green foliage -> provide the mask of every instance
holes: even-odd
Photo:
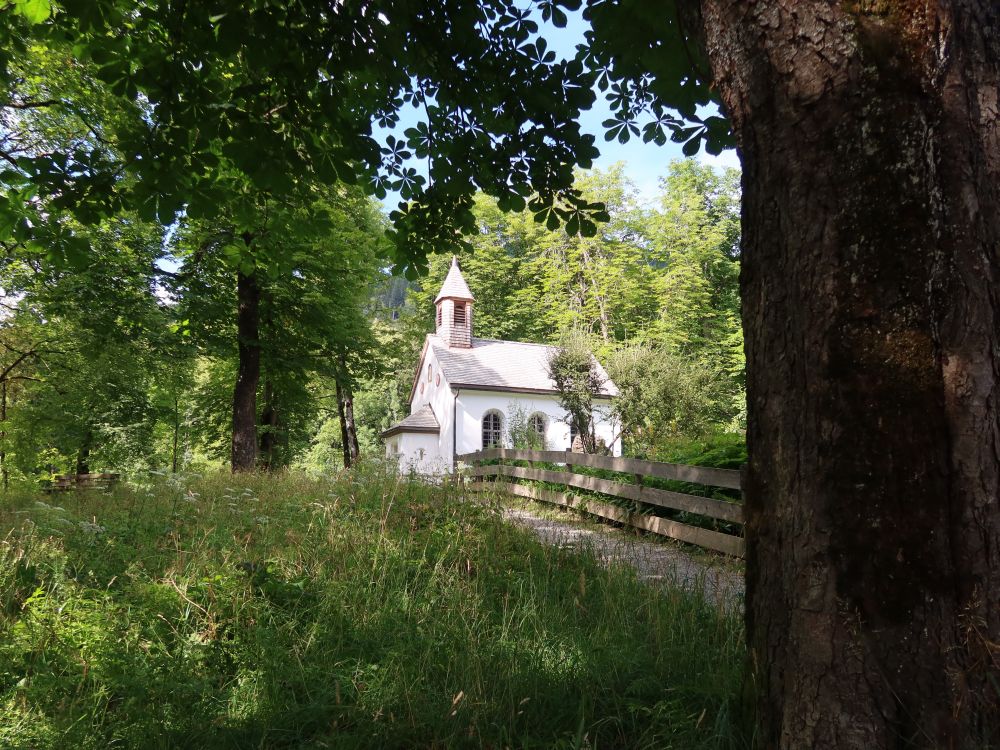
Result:
[[[302,470],[312,475],[335,472],[343,466],[343,448],[340,422],[338,417],[335,413],[319,422],[310,438],[308,448],[296,458],[293,464],[293,469]],[[366,444],[362,449],[364,455],[380,455],[383,451],[377,448],[370,453],[366,449],[372,447]]]
[[[531,422],[531,415],[516,402],[510,402],[504,411],[505,419],[505,426],[507,434],[504,444],[516,449],[539,450],[546,450],[544,436],[539,434]]]
[[[602,391],[606,383],[606,378],[597,367],[588,338],[577,331],[568,331],[561,340],[558,348],[548,360],[548,373],[557,388],[560,405],[570,417],[571,427],[581,439],[585,453],[594,453],[598,449],[595,433],[595,418],[598,408],[594,402],[594,396]]]
[[[662,261],[653,243],[652,215],[640,207],[635,187],[627,179],[620,164],[608,170],[577,175],[576,183],[586,199],[607,206],[608,218],[594,237],[580,237],[550,230],[534,222],[528,213],[504,214],[493,201],[480,195],[474,208],[480,232],[469,240],[473,250],[459,254],[464,274],[476,297],[476,331],[482,337],[512,340],[555,341],[566,328],[577,328],[594,333],[603,348],[641,334],[657,318]],[[410,311],[419,317],[421,333],[429,328],[427,313],[449,267],[445,256],[432,256],[428,278],[410,293]]]
[[[153,434],[160,407],[153,399],[153,375],[166,360],[183,372],[184,355],[177,337],[169,331],[169,315],[156,301],[156,262],[162,252],[160,229],[125,217],[86,229],[96,263],[74,272],[10,257],[0,271],[3,289],[10,295],[0,326],[0,356],[4,405],[0,439],[4,475],[26,476],[74,470],[76,466],[124,471],[140,470],[163,461]],[[161,371],[159,381],[165,386],[173,378]]]
[[[715,154],[735,145],[728,121],[717,115],[702,115],[708,104],[721,105],[713,82],[707,57],[698,41],[701,21],[697,5],[687,5],[676,0],[654,3],[637,0],[587,0],[583,16],[593,27],[586,33],[587,43],[579,48],[578,59],[597,75],[597,86],[605,95],[615,114],[604,122],[606,140],[618,139],[622,144],[641,134],[643,141],[664,144],[668,137],[675,143],[683,143],[684,156],[694,156],[703,145],[708,153]]]
[[[17,226],[16,241],[60,240],[60,246],[72,246],[72,236],[60,238],[57,209],[85,221],[125,206],[167,226],[183,210],[191,217],[209,218],[234,196],[250,196],[235,213],[239,232],[256,223],[256,192],[278,197],[307,193],[317,185],[359,184],[380,198],[395,189],[404,200],[392,214],[399,266],[415,273],[430,250],[457,245],[460,232],[473,230],[472,196],[478,189],[496,198],[503,207],[528,208],[543,222],[592,235],[603,210],[572,190],[572,163],[587,168],[598,154],[593,136],[582,133],[577,119],[594,102],[593,75],[581,62],[558,59],[548,48],[532,15],[510,1],[341,5],[333,13],[326,2],[306,2],[278,7],[269,2],[126,3],[121,0],[62,0],[51,14],[42,0],[17,1],[13,12],[0,14],[0,77],[3,98],[21,86],[20,69],[30,50],[58,54],[81,80],[93,80],[110,100],[109,110],[129,117],[102,117],[95,127],[107,136],[86,139],[87,148],[29,149],[23,154],[7,154],[13,164],[2,179],[1,227]],[[68,88],[55,106],[74,114],[87,109],[83,87]],[[401,129],[403,114],[419,118],[413,127]],[[22,202],[25,192],[40,197],[38,207]]]
[[[608,362],[608,373],[619,389],[619,396],[615,401],[615,413],[620,423],[626,427],[623,437],[630,455],[650,456],[663,441],[682,435],[693,436],[703,435],[726,423],[728,417],[719,401],[719,392],[725,388],[720,379],[698,362],[671,352],[664,347],[654,348],[642,345],[629,345],[615,352]]]
[[[738,172],[730,169],[720,173],[691,161],[677,161],[662,182],[661,210],[655,214],[653,228],[657,242],[666,254],[661,290],[663,302],[656,325],[658,338],[674,350],[690,356],[713,359],[718,367],[734,377],[741,378],[744,365],[739,315],[738,266],[740,229]]]
[[[358,423],[358,436],[362,455],[375,456],[380,455],[383,451],[379,434],[390,427],[407,413],[407,405],[405,397],[400,394],[391,379],[368,380],[355,395],[354,404],[355,417]]]
[[[312,439],[321,400],[334,390],[334,380],[349,384],[359,377],[371,377],[381,369],[372,354],[375,343],[366,309],[385,264],[384,222],[376,207],[355,189],[337,189],[303,203],[269,200],[259,195],[261,214],[254,231],[240,236],[235,215],[239,202],[225,204],[213,220],[184,221],[172,236],[171,250],[183,262],[171,285],[191,340],[205,359],[210,377],[198,385],[201,399],[199,437],[212,457],[222,459],[228,456],[232,417],[230,409],[239,343],[235,324],[237,307],[237,274],[253,277],[260,292],[258,337],[252,344],[261,350],[261,381],[258,408],[261,461],[274,469],[291,464]]]
[[[579,113],[594,102],[594,84],[611,100],[616,115],[605,124],[608,139],[639,136],[641,111],[655,115],[641,130],[644,139],[662,143],[668,132],[690,152],[702,141],[712,151],[728,142],[725,121],[698,113],[713,98],[677,8],[652,9],[636,3],[588,2],[583,14],[595,24],[575,60],[559,60],[539,34],[539,19],[561,26],[581,3],[540,0],[527,10],[508,1],[337,6],[310,1],[280,8],[268,2],[123,3],[119,0],[8,0],[0,5],[0,240],[7,258],[40,274],[76,273],[45,301],[48,315],[78,300],[72,319],[89,329],[129,331],[115,378],[91,371],[89,380],[132,389],[121,412],[73,395],[62,402],[53,424],[67,426],[63,442],[32,425],[36,453],[68,458],[69,445],[101,432],[101,445],[110,446],[112,433],[139,450],[116,454],[115,462],[177,461],[182,434],[187,447],[216,445],[226,429],[213,400],[208,415],[198,414],[183,379],[232,357],[233,275],[253,276],[263,288],[263,411],[269,459],[287,465],[317,433],[318,405],[333,378],[343,386],[374,384],[389,371],[396,399],[406,396],[399,352],[375,353],[366,321],[372,283],[388,265],[369,247],[375,215],[358,190],[384,197],[393,189],[405,200],[392,214],[397,269],[424,271],[428,251],[454,248],[466,232],[480,259],[481,333],[504,338],[554,341],[569,327],[595,333],[602,357],[636,337],[692,357],[728,378],[723,400],[741,404],[742,353],[734,302],[732,182],[691,167],[673,168],[669,194],[696,193],[696,201],[645,212],[621,173],[573,176],[573,166],[588,168],[598,150],[578,125]],[[145,258],[134,265],[149,281],[144,290],[133,275],[104,274],[107,246],[126,246],[151,225],[170,228],[168,243],[184,266],[150,273]],[[184,377],[150,378],[154,361],[168,350]],[[166,276],[177,308],[147,304]],[[89,413],[74,427],[69,399],[83,403]],[[28,391],[31,359],[12,392]],[[370,410],[381,423],[394,407]],[[417,121],[401,133],[403,118]]]
[[[671,162],[656,209],[643,208],[620,167],[579,176],[577,182],[589,200],[601,201],[608,207],[609,221],[595,238],[582,238],[545,230],[523,214],[501,212],[493,201],[481,197],[475,206],[480,232],[472,238],[473,251],[459,254],[464,275],[476,297],[475,334],[482,337],[557,343],[566,329],[589,332],[591,348],[605,364],[616,363],[612,375],[625,394],[616,409],[626,433],[626,451],[648,454],[658,442],[679,435],[695,436],[721,429],[739,430],[745,428],[744,361],[738,294],[739,200],[738,173],[734,170],[719,171],[690,160]],[[408,392],[413,366],[425,333],[433,329],[433,300],[447,272],[450,258],[433,255],[428,278],[410,289],[398,329],[410,346],[396,377],[402,393]]]
[[[33,310],[34,327],[60,316],[75,323],[48,327],[55,336],[41,337],[56,349],[86,352],[96,366],[120,370],[112,379],[78,361],[66,382],[83,391],[43,390],[32,381],[12,381],[7,463],[22,472],[70,469],[89,423],[101,424],[94,465],[123,471],[149,466],[217,465],[228,458],[236,351],[235,275],[248,262],[262,286],[260,434],[273,439],[268,450],[275,467],[293,464],[326,471],[341,462],[339,427],[335,421],[334,380],[342,377],[352,384],[362,453],[380,455],[379,433],[403,415],[423,334],[433,323],[433,299],[447,266],[443,255],[432,258],[432,277],[409,290],[401,320],[392,320],[384,305],[400,301],[400,283],[385,275],[381,218],[357,191],[335,191],[304,206],[272,201],[249,246],[238,237],[229,216],[179,222],[165,247],[182,263],[168,273],[157,267],[165,248],[156,229],[136,222],[110,222],[97,229],[92,244],[102,263],[72,274],[20,260],[10,261],[2,274],[9,290],[25,294],[17,306]],[[690,162],[672,164],[658,210],[640,209],[620,169],[580,178],[589,200],[603,200],[611,217],[599,237],[585,239],[543,229],[526,214],[503,214],[490,198],[477,199],[482,231],[474,238],[475,252],[462,255],[463,271],[476,293],[476,332],[479,336],[557,342],[563,330],[579,327],[592,333],[590,346],[612,370],[624,396],[617,406],[630,453],[649,455],[661,440],[744,426],[742,336],[738,325],[736,283],[738,223],[734,177]],[[99,382],[110,382],[107,398],[132,393],[113,409],[96,402]],[[20,314],[11,333],[31,345],[27,316]],[[18,365],[17,372],[35,378],[33,359]],[[37,392],[30,410],[20,393]],[[268,407],[279,416],[263,426]],[[20,356],[9,348],[8,363]]]
[[[747,460],[746,437],[737,433],[707,435],[699,439],[679,438],[661,443],[655,460],[692,465],[732,469],[740,469]]]
[[[741,746],[734,719],[744,652],[738,615],[717,609],[698,594],[642,583],[627,569],[606,570],[588,553],[541,546],[529,533],[504,524],[494,508],[461,500],[452,490],[402,482],[378,471],[366,470],[335,480],[300,475],[176,478],[114,493],[60,496],[60,505],[39,502],[33,494],[10,496],[0,515],[5,544],[0,551],[0,744],[10,748],[103,747],[580,747],[582,737],[591,747],[714,748]]]

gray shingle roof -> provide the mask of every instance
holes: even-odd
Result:
[[[380,434],[384,438],[400,432],[417,432],[438,433],[440,430],[439,424],[429,403]]]
[[[435,299],[435,303],[444,298],[451,298],[470,301],[474,301],[474,298],[458,266],[457,258],[453,257],[451,266],[445,280],[439,293]]]
[[[541,393],[556,393],[556,385],[549,376],[547,366],[549,358],[559,347],[539,344],[472,338],[472,346],[468,348],[448,347],[443,339],[431,333],[428,337],[428,346],[432,348],[446,380],[452,387],[468,387],[486,390],[506,390]],[[600,364],[595,358],[596,366],[605,383],[599,395],[614,396],[618,394],[617,388]]]

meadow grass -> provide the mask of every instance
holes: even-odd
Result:
[[[744,656],[739,616],[719,610],[698,593],[642,584],[629,568],[604,569],[588,553],[541,546],[529,533],[503,523],[496,508],[462,497],[461,490],[401,480],[375,467],[337,477],[311,478],[305,475],[165,477],[112,492],[43,496],[34,491],[11,491],[0,504],[0,746],[12,748],[278,748],[367,748],[456,747],[725,748],[742,746],[735,715]]]

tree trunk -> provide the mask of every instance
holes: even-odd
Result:
[[[336,392],[338,404],[338,413],[340,421],[344,461],[345,468],[349,468],[355,464],[359,457],[359,446],[353,409],[353,394],[349,384],[346,380],[343,384],[339,377],[336,381]]]
[[[272,471],[276,468],[275,451],[277,444],[279,421],[273,385],[268,377],[264,385],[264,404],[261,417],[260,452],[260,466],[267,471]]]
[[[997,402],[1000,343],[1000,130],[997,119],[1000,17],[988,1],[899,4],[702,0],[700,21],[715,80],[737,136],[743,164],[743,266],[741,280],[747,365],[749,463],[746,470],[747,624],[760,745],[769,748],[978,748],[1000,740],[1000,512],[1000,421]]]
[[[90,473],[89,461],[93,436],[92,432],[88,430],[85,435],[82,443],[79,449],[76,461],[75,472],[78,475]]]
[[[238,274],[237,285],[238,308],[237,317],[238,354],[239,363],[233,398],[233,418],[231,464],[232,472],[250,471],[255,468],[257,456],[257,429],[256,399],[260,370],[259,312],[261,293],[255,274],[244,274],[241,270]]]
[[[2,478],[2,486],[5,491],[9,486],[9,473],[6,460],[6,449],[7,435],[6,430],[8,395],[8,382],[5,378],[2,382],[2,392],[0,392],[0,423],[2,423],[2,429],[0,429],[0,478]]]
[[[180,426],[179,403],[179,397],[175,394],[175,402],[172,447],[172,473],[176,473],[178,468],[178,459],[179,437]]]
[[[336,382],[336,391],[338,415],[340,427],[342,452],[344,468],[350,468],[351,464],[351,459],[349,445],[349,439],[344,401],[342,397],[342,388],[338,379]]]

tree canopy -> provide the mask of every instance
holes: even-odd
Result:
[[[391,214],[399,264],[415,272],[423,268],[427,253],[450,246],[473,228],[472,197],[478,190],[496,199],[501,210],[529,208],[550,229],[564,224],[570,234],[594,235],[604,207],[585,199],[572,184],[572,165],[588,168],[598,153],[593,136],[582,132],[577,119],[594,101],[596,88],[613,92],[617,119],[606,122],[607,136],[625,140],[640,133],[635,119],[644,105],[657,114],[642,130],[644,140],[663,143],[669,131],[692,154],[702,141],[714,153],[729,141],[724,119],[699,116],[698,107],[712,100],[704,80],[686,75],[687,61],[671,53],[657,56],[671,63],[654,77],[642,73],[640,60],[610,62],[616,28],[633,24],[639,4],[591,3],[584,14],[602,20],[603,35],[590,34],[574,60],[558,59],[540,33],[540,22],[562,27],[581,2],[542,0],[527,10],[505,0],[326,4],[301,2],[279,8],[268,2],[227,3],[15,0],[0,10],[0,83],[7,94],[2,108],[11,137],[1,145],[8,167],[0,176],[7,199],[0,206],[0,240],[45,244],[50,252],[80,258],[86,245],[57,221],[53,207],[87,223],[124,207],[168,225],[182,210],[194,219],[211,216],[221,204],[249,195],[233,215],[240,227],[256,222],[255,192],[286,194],[317,184],[358,183],[380,198],[395,190],[404,201]],[[76,132],[53,150],[25,134],[45,131],[46,111],[57,109]],[[646,29],[662,28],[667,15],[657,12],[641,19]],[[666,115],[661,102],[669,102],[682,117]]]

